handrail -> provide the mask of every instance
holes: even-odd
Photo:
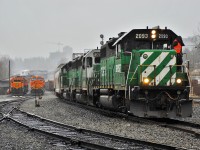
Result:
[[[131,82],[133,78],[136,73],[137,69],[138,71],[139,64],[136,68],[135,72],[134,72],[132,77],[129,79],[131,79],[130,82]]]
[[[191,85],[191,78],[189,72],[189,68],[185,65],[184,65],[187,70],[187,72],[186,72],[188,77],[189,83],[190,87]],[[190,91],[191,91],[191,90],[190,89]]]
[[[127,90],[128,78],[131,66],[132,62],[131,64],[132,60],[132,52],[126,52],[130,54],[131,54],[131,58],[129,64],[129,68],[127,74],[126,82],[125,87],[125,100],[127,97]]]

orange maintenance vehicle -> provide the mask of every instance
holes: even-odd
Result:
[[[43,95],[45,91],[45,81],[43,77],[41,76],[32,76],[30,80],[31,94],[34,95]]]

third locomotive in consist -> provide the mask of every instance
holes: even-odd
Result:
[[[177,35],[172,31],[166,28],[162,29],[158,28],[152,29],[134,29],[126,33],[120,33],[117,38],[110,38],[100,49],[96,49],[89,51],[69,62],[60,66],[55,74],[55,92],[57,96],[62,97],[83,103],[117,111],[125,111],[137,116],[142,117],[171,118],[192,116],[192,100],[189,99],[190,85],[188,73],[188,66],[185,65],[177,66],[177,55],[175,50],[173,49],[172,44]],[[176,67],[181,67],[180,72]]]

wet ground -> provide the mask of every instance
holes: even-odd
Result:
[[[4,119],[4,120],[0,122],[0,150],[60,150],[73,149],[69,144],[65,144],[65,142],[58,139],[52,138],[42,134],[30,131],[26,128],[19,126],[13,122],[6,119]],[[11,101],[19,99],[17,98],[19,97],[5,96],[0,96],[0,104],[2,104],[6,102],[7,101]]]
[[[61,100],[57,99],[51,92],[47,92],[39,102],[41,107],[35,107],[35,99],[28,100],[22,104],[21,109],[28,112],[47,118],[53,120],[63,123],[74,126],[112,134],[126,137],[130,137],[136,139],[159,143],[189,149],[200,149],[200,139],[188,134],[174,130],[170,130],[166,128],[162,128],[156,125],[152,125],[136,123],[120,118],[113,118],[103,115],[75,106],[70,105]],[[49,138],[33,132],[27,131],[26,129],[19,127],[12,123],[6,122],[0,122],[0,138],[3,139],[2,144],[0,141],[0,149],[18,149],[68,149],[69,147],[65,145],[63,146],[62,142],[57,143],[49,141]],[[194,108],[193,107],[194,113],[193,119],[200,118],[200,105],[196,104]],[[0,97],[0,101],[11,100],[15,100],[17,97],[9,97]]]

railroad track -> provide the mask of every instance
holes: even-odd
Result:
[[[156,125],[167,128],[174,130],[177,130],[191,134],[195,137],[198,138],[200,138],[200,124],[198,124],[191,122],[184,121],[173,119],[152,119],[140,118],[133,116],[128,116],[126,119],[133,121],[139,122],[142,123],[156,124]],[[136,119],[137,118],[139,119]]]
[[[5,121],[9,121],[11,120],[9,116],[10,116],[12,111],[14,111],[14,110],[19,108],[21,104],[27,100],[34,98],[36,97],[34,96],[26,96],[24,97],[16,97],[18,98],[10,101],[8,101],[0,102],[0,122],[2,121],[7,122]],[[75,146],[68,142],[68,143],[64,141],[59,138],[54,137],[53,139],[50,135],[48,138],[51,144],[55,146],[55,145],[59,147],[61,146],[62,147],[64,146],[72,150],[87,150],[84,148],[82,148],[76,145]],[[15,123],[14,121],[13,123]],[[39,134],[41,134],[40,132]]]
[[[164,123],[159,124],[161,125],[161,126],[173,129],[178,130],[192,134],[197,138],[200,138],[200,124],[192,123],[193,122],[188,122],[172,119],[168,119],[168,121]]]
[[[128,150],[134,149],[139,150],[143,149],[150,150],[157,149],[155,150],[166,149],[177,149],[176,147],[168,146],[160,144],[143,141],[122,137],[117,136],[88,130],[79,128],[77,128],[63,124],[50,120],[40,117],[36,115],[25,112],[22,111],[16,108],[9,114],[11,115],[7,118],[17,123],[30,129],[31,130],[39,132],[59,138],[65,140],[70,141],[71,144],[77,145],[83,148],[92,149],[103,149],[101,150],[108,149],[130,149]]]
[[[187,122],[174,119],[166,119],[165,121],[157,119],[150,119],[137,117],[132,115],[119,112],[109,111],[111,110],[106,110],[82,104],[71,101],[67,101],[63,99],[61,99],[65,102],[71,105],[74,105],[85,109],[94,111],[102,114],[103,115],[109,116],[112,117],[117,117],[132,121],[134,122],[148,124],[152,124],[171,129],[176,130],[182,131],[187,133],[191,134],[197,138],[200,138],[200,124],[196,124],[191,122]]]
[[[23,97],[20,97],[17,99],[9,101],[5,101],[1,103],[0,108],[0,121],[1,121],[9,115],[11,111],[15,108],[18,108],[24,101],[34,98],[31,96],[27,96]]]
[[[2,113],[0,113],[0,123],[2,121],[4,117]]]

